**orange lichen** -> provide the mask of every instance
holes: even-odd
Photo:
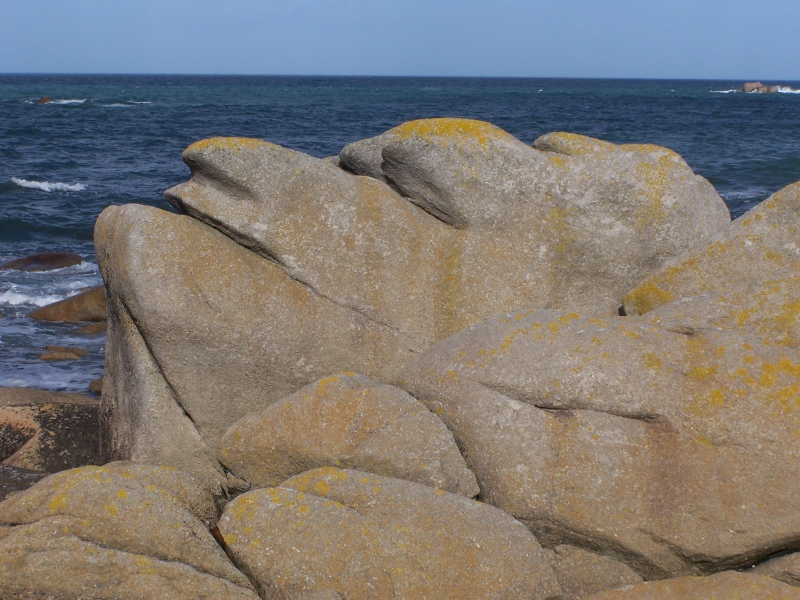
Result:
[[[255,149],[270,145],[262,140],[252,138],[234,137],[215,137],[198,141],[192,144],[187,148],[186,152],[197,152],[205,150],[217,150],[219,149],[233,151],[240,151],[246,149]]]
[[[410,121],[392,129],[391,133],[400,141],[416,138],[429,142],[438,142],[444,145],[448,145],[453,142],[469,140],[475,142],[484,148],[491,141],[505,139],[511,137],[508,133],[489,123],[476,120],[457,118],[441,118]]]

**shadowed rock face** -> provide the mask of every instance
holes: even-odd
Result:
[[[212,452],[226,428],[252,410],[260,409],[333,372],[353,370],[383,382],[392,380],[409,360],[432,344],[490,316],[527,307],[568,307],[615,315],[623,292],[671,257],[711,239],[730,222],[723,200],[674,153],[654,146],[618,146],[570,134],[550,134],[529,147],[488,123],[453,119],[412,122],[345,149],[339,159],[344,168],[371,176],[355,176],[329,162],[256,140],[222,137],[193,144],[183,153],[193,179],[167,191],[167,199],[187,217],[135,206],[107,208],[97,222],[95,242],[111,305],[103,415],[106,447],[113,457],[172,464],[222,478]]]
[[[58,269],[79,264],[83,261],[82,257],[78,254],[65,252],[47,252],[27,256],[9,261],[0,264],[0,271],[4,269],[26,271],[44,271]]]
[[[765,340],[757,331],[671,331],[635,317],[600,319],[553,311],[529,311],[492,319],[435,345],[409,368],[404,387],[446,421],[480,484],[483,498],[525,522],[546,546],[565,543],[596,550],[625,562],[646,578],[705,573],[746,565],[800,545],[799,449],[796,441],[799,421],[800,353]]]

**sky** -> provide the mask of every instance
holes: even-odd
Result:
[[[647,78],[758,80],[773,82],[800,81],[800,0],[209,0],[0,0],[0,73],[110,73],[344,75]]]

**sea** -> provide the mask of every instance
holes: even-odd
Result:
[[[341,77],[0,75],[0,262],[44,251],[70,251],[80,254],[84,262],[71,268],[31,273],[0,269],[0,385],[87,393],[88,384],[103,374],[105,337],[81,335],[79,324],[41,323],[26,316],[32,310],[101,283],[92,240],[94,222],[105,206],[135,202],[170,210],[162,192],[191,176],[181,159],[182,150],[196,140],[214,136],[243,136],[260,138],[319,157],[336,155],[346,143],[372,136],[411,119],[451,116],[488,120],[527,143],[550,131],[570,131],[617,143],[651,143],[666,146],[681,154],[695,172],[707,178],[724,198],[735,218],[784,186],[800,179],[800,92],[800,82],[781,81],[781,94],[747,94],[736,91],[744,81]],[[74,346],[90,350],[88,357],[73,361],[43,361],[39,358],[47,345]],[[53,102],[36,104],[44,96]]]

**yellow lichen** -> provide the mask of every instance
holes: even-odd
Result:
[[[484,147],[491,141],[506,139],[512,136],[501,129],[489,123],[476,120],[457,118],[440,118],[411,121],[394,128],[390,131],[398,141],[404,141],[413,138],[419,139],[429,142],[437,142],[444,145],[448,145],[454,142],[465,140],[471,140]]]
[[[186,152],[197,152],[205,150],[219,150],[240,151],[246,149],[255,149],[269,145],[267,142],[253,138],[233,137],[215,137],[198,141],[192,144],[187,148]]]

